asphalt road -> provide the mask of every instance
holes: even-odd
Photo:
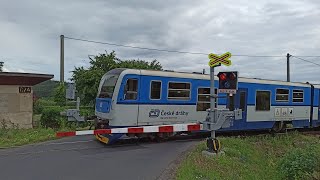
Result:
[[[7,149],[0,149],[0,179],[3,180],[55,180],[59,179],[74,180],[104,179],[109,180],[136,180],[140,180],[167,179],[166,175],[175,162],[176,159],[193,145],[199,141],[195,140],[185,140],[157,143],[143,143],[136,145],[107,146],[98,142],[91,136],[77,136],[79,137],[66,138],[34,145],[29,145],[17,148]]]

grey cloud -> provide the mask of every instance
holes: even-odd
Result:
[[[303,1],[296,0],[256,2],[248,1],[218,0],[186,1],[182,0],[174,1],[122,1],[114,0],[108,1],[98,0],[88,1],[84,0],[72,1],[38,1],[33,0],[29,1],[0,1],[0,58],[4,60],[8,70],[29,69],[55,74],[55,78],[59,80],[59,39],[60,33],[72,37],[136,46],[184,51],[211,53],[222,53],[229,50],[232,54],[273,55],[283,55],[283,58],[257,58],[232,56],[233,66],[220,68],[217,70],[238,70],[242,76],[285,80],[286,62],[285,56],[287,52],[297,55],[319,55],[318,51],[320,34],[319,15],[319,2],[315,0]],[[159,60],[165,68],[180,71],[200,72],[203,68],[209,72],[207,55],[195,55],[170,53],[124,48],[76,41],[65,39],[66,79],[70,77],[70,71],[76,66],[88,64],[88,55],[94,55],[115,50],[119,58],[130,59]],[[318,81],[318,67],[295,59],[293,63],[303,63],[300,65],[292,63],[292,81]]]

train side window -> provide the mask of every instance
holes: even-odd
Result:
[[[198,94],[197,107],[197,111],[205,111],[210,108],[210,88],[198,88]],[[217,90],[215,87],[215,94],[217,94]],[[215,108],[217,104],[217,103],[216,101]]]
[[[293,90],[293,97],[292,101],[295,102],[303,102],[304,97],[304,93],[303,90]]]
[[[270,93],[271,95],[270,91],[256,91],[256,111],[270,111]]]
[[[138,80],[136,79],[128,79],[125,87],[125,92],[124,99],[127,100],[136,100],[137,98],[138,82]]]
[[[173,82],[169,82],[168,95],[168,99],[174,99],[185,100],[189,100],[190,98],[190,91],[191,87],[190,83],[183,83]]]
[[[152,99],[159,100],[161,97],[161,81],[151,81],[150,95],[150,99]]]
[[[279,102],[288,102],[289,100],[289,89],[276,89],[276,101]]]

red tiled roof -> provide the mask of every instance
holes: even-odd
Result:
[[[0,72],[0,85],[20,85],[33,86],[40,83],[53,78],[54,76],[55,75],[47,74],[43,74],[25,73],[7,72]]]

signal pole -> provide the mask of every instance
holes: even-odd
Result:
[[[210,82],[211,80],[210,87],[210,95],[211,93],[210,100],[210,118],[214,124],[215,123],[216,123],[215,113],[216,113],[215,111],[216,97],[213,97],[217,95],[215,94],[214,77],[214,70],[215,66],[212,67],[210,67]],[[213,139],[217,138],[215,136],[215,132],[213,129],[211,132],[211,138]],[[220,66],[219,64],[218,66]]]
[[[5,63],[0,61],[0,72],[4,71],[3,70],[2,67],[3,69],[3,64]]]
[[[64,35],[60,35],[60,83],[64,84]]]
[[[287,82],[290,82],[290,56],[291,56],[288,52],[287,54]]]

